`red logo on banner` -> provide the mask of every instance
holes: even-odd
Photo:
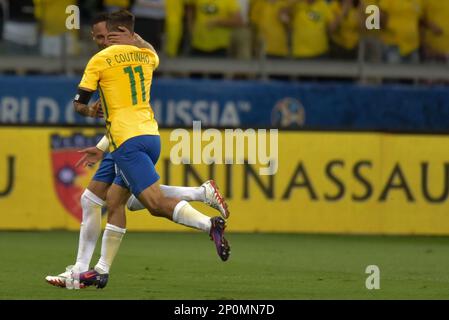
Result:
[[[55,184],[55,189],[59,199],[67,211],[81,223],[82,217],[82,210],[80,200],[82,194],[87,185],[80,185],[79,182],[83,176],[87,175],[87,170],[82,167],[75,167],[75,165],[82,155],[78,151],[83,148],[90,146],[94,146],[99,139],[98,136],[86,136],[78,133],[68,137],[64,137],[59,135],[52,135],[51,139],[52,151],[53,180]]]

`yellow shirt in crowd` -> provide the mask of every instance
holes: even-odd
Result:
[[[103,4],[106,6],[116,7],[123,8],[129,8],[131,3],[130,4],[130,0],[103,0]]]
[[[287,56],[289,52],[287,31],[285,26],[280,19],[280,15],[282,10],[288,7],[289,1],[287,0],[258,0],[254,2],[251,11],[251,20],[258,30],[258,34],[264,42],[265,46],[265,50],[268,55],[281,56]]]
[[[293,6],[293,56],[297,58],[310,58],[322,55],[327,53],[329,49],[328,25],[333,21],[334,17],[328,3],[324,0],[318,0],[311,4],[305,1],[296,1]]]
[[[165,26],[166,38],[165,50],[168,56],[172,57],[177,55],[179,50],[179,46],[182,38],[183,28],[184,6],[189,1],[185,0],[165,0],[166,14]]]
[[[196,0],[192,1],[195,6],[195,18],[192,43],[193,48],[208,52],[209,52],[221,49],[226,49],[230,46],[232,28],[211,27],[207,24],[212,21],[218,19],[224,19],[240,11],[240,6],[237,0]]]
[[[71,5],[76,5],[78,1],[74,0],[33,0],[35,8],[35,15],[39,22],[42,29],[43,34],[49,36],[57,36],[62,34],[68,32],[66,25],[66,20],[68,16],[66,13],[66,8]]]
[[[449,1],[445,0],[426,0],[424,3],[424,10],[426,19],[431,21],[443,30],[443,35],[436,35],[429,30],[426,31],[425,36],[425,41],[428,46],[434,51],[439,54],[449,54]]]
[[[332,35],[332,40],[337,44],[345,49],[350,50],[356,48],[360,39],[361,29],[361,17],[359,8],[351,7],[348,14],[346,18],[344,18],[340,26]],[[336,0],[331,3],[331,9],[334,15],[334,16],[342,15],[342,6],[340,2]]]
[[[159,59],[156,53],[148,49],[127,45],[113,45],[101,51],[91,58],[78,87],[94,91],[99,88],[111,150],[117,149],[124,142],[133,137],[143,135],[159,135],[158,126],[152,109],[149,104],[150,98],[150,89],[152,81],[153,71],[158,67]]]
[[[382,30],[381,37],[384,42],[388,45],[394,45],[399,47],[401,55],[405,56],[410,54],[419,48],[420,42],[419,21],[423,13],[423,0],[380,0],[379,3],[380,8],[388,14],[388,23],[385,30]]]

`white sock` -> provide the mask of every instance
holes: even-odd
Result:
[[[80,230],[79,242],[77,258],[75,266],[80,272],[84,272],[88,270],[97,241],[101,232],[101,211],[104,201],[87,189],[86,189],[81,197],[82,214],[83,214]]]
[[[101,256],[96,266],[95,265],[95,270],[101,273],[109,273],[110,268],[118,251],[123,237],[127,230],[108,223],[106,227],[103,235],[101,252]]]
[[[205,202],[205,191],[203,187],[182,187],[174,186],[160,185],[160,188],[165,197],[176,198],[183,200],[190,201],[198,201]],[[131,195],[130,199],[128,201],[127,206],[129,210],[134,211],[146,209],[135,196]]]
[[[192,207],[189,203],[185,201],[180,201],[176,206],[173,213],[173,221],[180,224],[202,230],[202,231],[209,232],[211,227],[211,222],[209,217],[203,214]]]

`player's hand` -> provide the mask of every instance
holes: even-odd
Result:
[[[121,31],[109,32],[107,36],[107,40],[108,44],[119,44],[134,45],[135,41],[134,37],[133,36],[130,31],[127,28],[120,26],[117,28]]]
[[[102,108],[99,108],[97,111],[96,117],[99,118],[104,118],[104,114]]]
[[[89,166],[89,167],[93,166],[103,158],[103,156],[104,152],[96,147],[90,147],[79,151],[78,152],[83,154],[82,158],[77,162],[75,166],[77,167],[81,165],[83,165],[83,167]]]
[[[92,110],[92,117],[99,118],[104,118],[104,115],[100,99],[99,99],[94,103],[95,104],[91,106]]]
[[[104,118],[104,115],[102,107],[101,101],[99,98],[95,103],[93,107],[95,113],[94,117],[99,118]]]

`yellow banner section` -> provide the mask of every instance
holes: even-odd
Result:
[[[231,213],[228,223],[230,231],[355,233],[372,234],[416,234],[449,235],[449,137],[441,136],[285,132],[279,132],[277,171],[275,175],[261,175],[261,155],[255,158],[257,163],[235,164],[174,164],[169,153],[182,155],[180,144],[182,134],[176,134],[171,130],[161,130],[162,152],[157,168],[163,184],[197,186],[207,179],[214,178],[227,198]],[[80,157],[76,151],[85,146],[94,145],[103,132],[91,130],[56,129],[0,128],[0,230],[32,230],[61,229],[78,230],[81,217],[79,198],[96,169],[80,169],[73,166]],[[167,220],[152,217],[145,211],[128,213],[128,230],[188,230]],[[233,146],[231,156],[223,146],[221,157],[229,161],[238,154],[239,148],[251,149],[248,144]],[[203,135],[199,150],[210,155],[212,138]],[[208,157],[195,157],[195,136],[191,134],[191,161],[206,161]],[[217,214],[214,210],[200,203],[193,205],[210,215]],[[260,140],[258,147],[250,152],[261,151]],[[243,157],[248,160],[252,156],[247,153]],[[225,145],[225,133],[221,132],[222,138]]]

